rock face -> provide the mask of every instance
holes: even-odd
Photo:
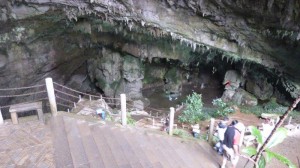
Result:
[[[240,105],[256,106],[258,102],[256,97],[251,94],[248,92],[240,88],[238,88],[235,92],[232,98],[232,101],[237,104]]]
[[[108,96],[116,97],[122,92],[127,93],[131,99],[139,99],[141,95],[140,91],[144,83],[149,82],[148,74],[154,74],[158,77],[150,82],[160,81],[162,77],[166,79],[165,91],[177,93],[181,91],[182,73],[170,73],[181,68],[192,71],[198,71],[198,63],[223,64],[218,59],[224,58],[232,67],[223,70],[230,69],[237,64],[258,64],[265,68],[267,72],[277,77],[280,85],[293,97],[297,97],[300,80],[299,57],[300,49],[299,45],[300,35],[300,8],[299,1],[287,1],[261,0],[247,1],[191,0],[187,1],[179,0],[148,1],[134,0],[127,1],[123,0],[93,0],[89,1],[75,0],[16,0],[12,1],[2,0],[0,4],[0,21],[1,25],[0,30],[0,63],[1,87],[12,87],[29,85],[41,82],[46,77],[52,77],[57,82],[76,86],[86,92],[94,92],[98,89]],[[248,82],[246,89],[262,100],[268,99],[272,92],[272,84],[252,82]],[[228,78],[231,82],[224,93],[224,98],[232,99],[236,91],[243,82],[234,71]],[[146,62],[154,63],[155,59],[159,62],[161,69],[150,72],[141,65]],[[162,67],[170,60],[177,60],[176,69]],[[134,56],[133,59],[126,59],[126,55]],[[223,65],[212,65],[217,68]]]
[[[142,63],[139,59],[129,55],[128,55],[126,56],[125,56],[123,65],[122,69],[123,77],[125,80],[125,93],[127,93],[131,99],[138,99],[142,98],[141,90],[143,86],[142,80],[144,77],[144,71]]]
[[[244,79],[241,76],[238,72],[233,70],[230,70],[226,72],[223,83],[225,86],[225,90],[222,96],[222,99],[225,101],[231,101],[239,105],[246,105],[253,106],[257,105],[257,98],[248,92],[241,88],[240,89],[240,85]]]
[[[165,77],[164,75],[165,81],[164,90],[167,95],[177,95],[176,98],[180,93],[182,89],[182,77],[180,72],[177,68],[173,68],[166,72]]]
[[[246,84],[246,90],[254,95],[261,100],[265,100],[270,99],[273,94],[273,87],[270,83],[269,84],[265,78],[265,80],[261,79],[262,80],[248,80]]]
[[[88,72],[91,80],[98,88],[102,89],[106,96],[111,97],[119,97],[120,94],[123,93],[127,94],[127,99],[137,99],[142,98],[141,91],[142,85],[143,87],[142,80],[144,77],[144,73],[142,65],[139,59],[129,55],[121,56],[120,53],[112,51],[108,49],[103,48],[102,53],[97,58],[93,58],[88,61]]]
[[[120,54],[104,48],[98,58],[88,60],[88,73],[92,82],[99,88],[101,88],[107,96],[112,97],[116,97],[120,91],[119,87],[122,86],[123,81],[122,78],[121,70],[122,64],[122,58]]]

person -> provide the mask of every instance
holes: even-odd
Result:
[[[227,128],[227,124],[229,119],[227,118],[229,117],[224,117],[224,119],[218,123],[216,130],[217,136],[219,138],[219,142],[217,143],[216,144],[214,148],[215,149],[219,152],[218,153],[222,155],[223,153],[223,147],[222,147],[223,145],[224,135]]]
[[[100,116],[100,119],[101,117],[104,121],[106,117],[105,115],[105,111],[100,108],[96,110],[96,114]]]
[[[245,125],[241,122],[237,122],[239,123],[235,124],[235,128],[239,131],[240,135],[238,147],[239,153],[240,151],[240,149],[243,143],[246,129]]]
[[[232,167],[235,168],[237,164],[239,157],[239,153],[240,135],[241,135],[240,131],[234,126],[239,123],[238,122],[237,120],[233,120],[230,126],[228,126],[225,132],[224,136],[223,147],[224,151],[223,155],[223,159],[222,163],[221,168],[225,168],[228,159],[232,164]]]

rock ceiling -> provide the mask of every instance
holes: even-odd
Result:
[[[298,82],[300,81],[300,69],[297,67],[300,62],[300,49],[299,45],[300,35],[300,2],[296,0],[285,1],[281,0],[256,0],[250,1],[222,0],[14,0],[10,1],[6,0],[0,1],[0,22],[3,24],[0,28],[0,47],[10,40],[16,42],[21,41],[23,29],[21,25],[25,22],[32,19],[39,20],[40,16],[45,16],[53,22],[65,19],[71,21],[76,22],[81,18],[87,18],[98,19],[114,25],[125,25],[129,31],[144,30],[154,36],[164,38],[169,38],[176,42],[180,42],[180,44],[189,46],[192,50],[196,50],[202,47],[208,49],[215,49],[227,56],[235,59],[244,60],[260,64],[269,69],[274,73],[278,75],[283,75],[292,80]],[[122,49],[134,55],[140,54],[140,52],[134,54],[134,50],[126,44],[128,46],[123,45]],[[114,32],[120,31],[116,27]],[[99,29],[104,29],[102,25]],[[47,29],[46,25],[43,29]]]

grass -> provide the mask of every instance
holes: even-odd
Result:
[[[191,133],[183,129],[174,129],[173,131],[173,135],[178,137],[186,139],[184,138],[190,138],[191,137]]]

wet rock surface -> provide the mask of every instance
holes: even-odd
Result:
[[[210,1],[180,1],[167,0],[163,1],[140,1],[136,0],[126,1],[118,1],[96,0],[88,1],[44,0],[0,1],[0,22],[4,25],[0,29],[0,73],[3,78],[0,82],[1,87],[30,85],[40,82],[46,77],[52,77],[55,81],[68,85],[72,85],[84,92],[100,92],[113,97],[118,96],[121,92],[125,92],[133,99],[140,99],[144,84],[161,83],[164,78],[168,80],[165,86],[167,91],[179,93],[183,80],[188,80],[184,72],[192,72],[191,76],[198,73],[201,66],[206,65],[222,78],[227,70],[234,69],[244,77],[252,70],[253,65],[263,67],[265,72],[254,69],[257,74],[262,73],[271,74],[272,79],[267,82],[249,78],[247,83],[246,89],[242,78],[239,85],[262,100],[266,100],[271,97],[274,89],[281,93],[275,95],[289,94],[293,98],[298,96],[300,78],[299,73],[299,43],[300,37],[299,30],[299,1],[284,2],[280,1],[220,1],[216,0]],[[170,80],[168,76],[172,66],[183,72],[173,75],[176,80]],[[125,55],[135,58],[133,62],[126,61]],[[249,68],[245,75],[242,71],[245,66]],[[151,72],[146,72],[154,67],[161,67]],[[147,73],[157,77],[149,79]],[[160,66],[152,66],[154,61]],[[227,91],[229,97],[235,95]],[[208,83],[200,81],[204,86]]]

